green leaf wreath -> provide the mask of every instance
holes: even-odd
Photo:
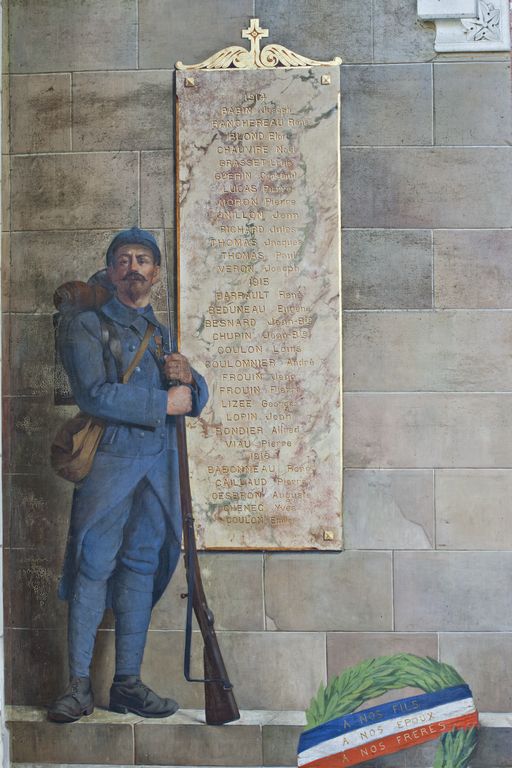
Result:
[[[425,658],[405,653],[367,660],[346,670],[340,675],[332,680],[325,686],[321,684],[317,694],[312,700],[306,714],[308,728],[312,728],[333,719],[352,713],[367,701],[378,697],[392,690],[410,686],[420,689],[426,693],[431,693],[444,688],[465,684],[465,682],[453,667],[430,658]],[[441,736],[435,758],[434,768],[466,768],[477,745],[477,727],[469,729],[455,729]]]

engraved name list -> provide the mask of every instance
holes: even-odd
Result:
[[[341,540],[341,481],[339,228],[338,169],[339,101],[338,68],[311,67],[298,70],[177,73],[178,123],[180,318],[184,349],[206,375],[211,389],[211,402],[200,420],[188,428],[199,545],[208,548],[285,549],[340,549]]]

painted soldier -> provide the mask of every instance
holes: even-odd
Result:
[[[97,630],[107,605],[112,607],[115,619],[116,667],[110,694],[109,709],[118,712],[132,712],[144,717],[163,717],[173,714],[179,706],[174,700],[160,697],[140,680],[140,670],[153,605],[161,596],[178,562],[181,542],[181,523],[175,425],[175,415],[198,416],[208,399],[208,389],[202,376],[192,369],[185,357],[167,348],[168,330],[159,323],[150,304],[151,287],[159,280],[161,253],[151,232],[135,228],[118,233],[107,250],[107,273],[116,293],[99,311],[82,311],[63,324],[59,333],[59,351],[79,409],[106,422],[106,427],[89,475],[75,487],[60,596],[69,602],[68,639],[70,678],[68,689],[50,706],[48,718],[57,722],[72,722],[93,711],[94,703],[89,674]],[[150,342],[127,383],[120,383],[119,370],[127,371],[150,327]],[[169,389],[168,380],[177,380],[180,384]],[[108,344],[105,340],[105,325],[108,329]]]

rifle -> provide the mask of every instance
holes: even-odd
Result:
[[[205,713],[206,723],[210,725],[220,725],[240,719],[240,715],[215,632],[214,625],[214,615],[207,603],[201,576],[197,552],[191,494],[185,419],[185,416],[175,416],[178,454],[181,509],[183,525],[184,559],[187,578],[187,593],[180,596],[187,599],[187,613],[185,637],[184,674],[187,681],[205,683]],[[192,611],[194,612],[202,635],[204,646],[203,652],[204,678],[192,678],[190,671],[190,664],[192,633]],[[166,243],[166,231],[163,227],[164,249],[168,283],[166,292],[169,327],[169,350],[177,351],[176,319],[170,308],[169,294],[170,290],[170,274]],[[170,387],[180,382],[169,382]]]
[[[191,499],[186,436],[185,417],[179,415],[176,419],[176,425],[179,465],[180,493],[183,524],[184,555],[187,578],[187,594],[181,596],[187,598],[187,614],[185,644],[184,673],[187,680],[193,682],[203,682],[205,686],[205,710],[206,722],[211,725],[221,725],[239,719],[240,715],[218,643],[214,627],[214,615],[208,606],[203,587],[196,547],[196,543]],[[203,657],[205,678],[192,678],[190,674],[190,653],[192,634],[192,608],[193,608],[204,642]]]

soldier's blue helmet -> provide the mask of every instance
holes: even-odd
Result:
[[[130,229],[121,231],[114,237],[109,246],[106,253],[106,260],[109,267],[112,263],[115,250],[123,245],[130,244],[135,244],[142,245],[148,248],[152,251],[156,265],[160,265],[161,261],[161,253],[155,237],[148,231],[134,226]]]

